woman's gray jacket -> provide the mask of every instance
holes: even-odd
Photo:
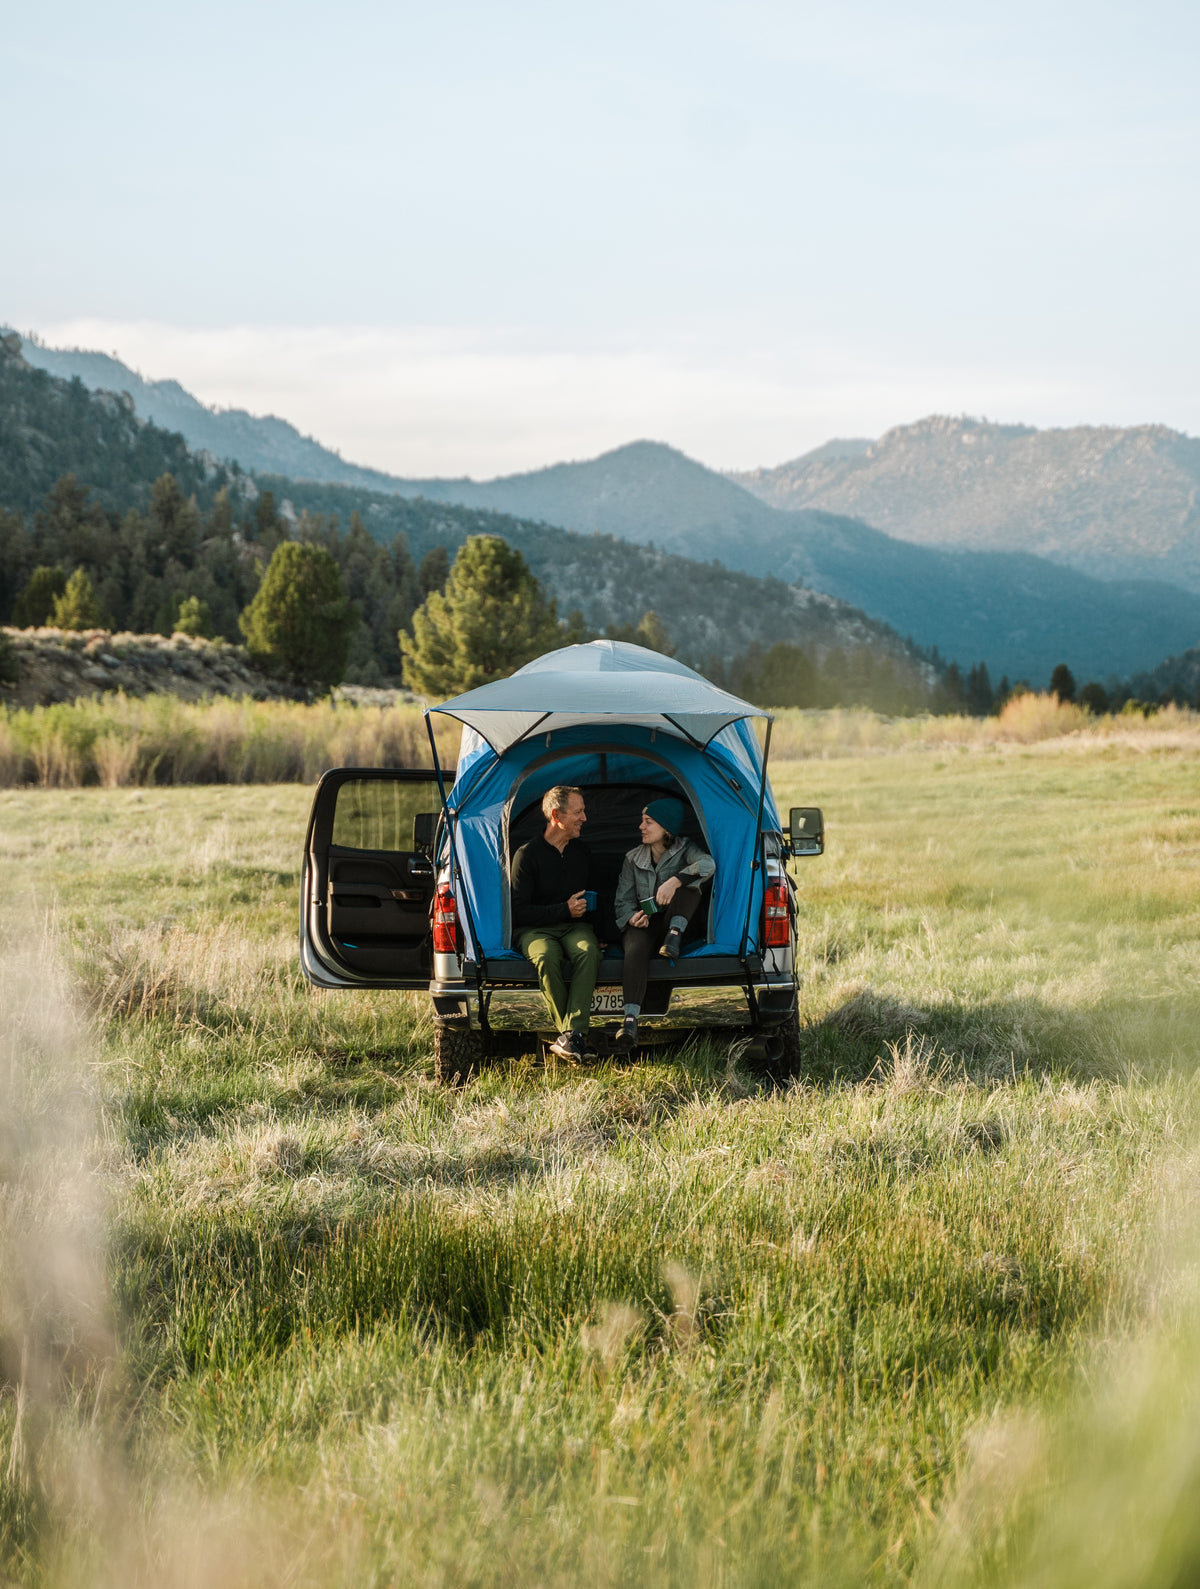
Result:
[[[615,896],[615,915],[618,928],[623,931],[632,915],[640,908],[640,901],[651,896],[662,883],[673,877],[678,877],[684,886],[697,886],[715,874],[715,864],[711,856],[692,841],[677,838],[655,866],[649,845],[640,844],[627,853],[624,859]]]

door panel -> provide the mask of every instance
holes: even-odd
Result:
[[[403,977],[416,977],[423,983],[428,982],[431,968],[429,909],[433,891],[434,867],[427,856],[409,853],[372,853],[331,845],[329,852],[329,886],[327,892],[326,924],[329,936],[346,965],[375,976],[390,970]]]
[[[431,972],[430,906],[436,880],[428,816],[440,807],[435,773],[415,770],[338,768],[324,775],[314,797],[305,856],[302,913],[302,964],[309,979],[323,986],[427,987]]]

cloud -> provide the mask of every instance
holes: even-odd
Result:
[[[759,329],[715,328],[708,340],[676,337],[648,347],[644,339],[558,339],[530,331],[459,327],[297,326],[257,325],[199,328],[152,322],[77,319],[43,326],[38,332],[48,344],[110,351],[150,379],[174,378],[205,403],[283,417],[350,460],[409,476],[492,476],[590,456],[642,436],[668,442],[716,468],[746,468],[791,458],[834,436],[870,436],[930,412],[967,412],[1043,425],[1160,419],[1181,425],[1153,399],[1139,412],[1137,385],[1118,387],[1095,370],[1062,371],[980,364],[965,353],[960,366],[926,362],[901,349],[890,356],[811,338],[770,347]]]

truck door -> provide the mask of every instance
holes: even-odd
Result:
[[[318,783],[310,816],[303,865],[300,927],[302,968],[309,981],[320,987],[427,988],[431,973],[431,904],[435,883],[434,834],[441,803],[435,772],[422,770],[339,768],[326,772]]]

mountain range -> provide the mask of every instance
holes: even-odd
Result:
[[[1196,511],[1185,490],[1195,442],[1156,426],[1137,431],[1045,431],[935,418],[893,431],[879,441],[835,440],[778,470],[726,477],[659,443],[636,442],[589,461],[563,464],[489,481],[401,478],[353,466],[279,419],[207,409],[175,382],[147,382],[104,354],[55,351],[26,340],[22,351],[32,364],[129,394],[139,415],[179,428],[190,443],[261,474],[290,476],[278,489],[311,502],[325,483],[373,493],[366,521],[373,532],[388,518],[387,495],[472,508],[649,546],[676,556],[806,586],[850,604],[963,665],[984,659],[992,672],[1044,683],[1055,663],[1065,660],[1080,677],[1123,675],[1153,667],[1166,653],[1186,650],[1200,634],[1200,521],[1196,525],[1196,583],[1189,576],[1189,537]],[[1123,543],[1117,519],[1132,503],[1141,506]],[[863,521],[867,505],[884,528]]]
[[[412,614],[417,563],[436,548],[453,554],[469,535],[497,534],[519,549],[565,614],[579,610],[587,628],[632,628],[654,608],[683,658],[705,668],[783,641],[818,653],[863,650],[894,662],[903,677],[933,682],[937,670],[894,630],[832,596],[600,535],[586,535],[473,508],[241,470],[189,449],[182,436],[137,417],[129,395],[97,391],[29,366],[12,335],[0,338],[0,621],[6,620],[35,565],[83,566],[118,624],[170,622],[172,600],[194,593],[204,601],[221,633],[238,640],[237,612],[252,590],[236,571],[253,562],[262,513],[275,525],[267,492],[293,530],[323,538],[340,553],[351,593],[361,602],[383,674],[397,670],[396,627]],[[387,553],[384,571],[356,545],[354,516]],[[169,473],[177,484],[156,509],[157,481]],[[181,515],[168,504],[191,497],[196,509]],[[58,485],[71,474],[76,488]]]
[[[1043,556],[1098,577],[1164,580],[1200,591],[1200,441],[1160,425],[1047,429],[997,424],[964,417],[934,416],[891,430],[877,440],[834,442],[779,466],[730,476],[769,505],[785,510],[818,509],[858,517],[905,541],[960,550],[1019,551]]]

